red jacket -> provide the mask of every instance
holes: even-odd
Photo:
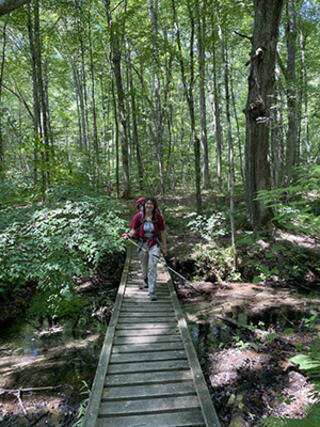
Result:
[[[143,227],[144,222],[143,219],[143,213],[141,212],[137,212],[133,217],[130,224],[130,228],[136,230],[137,232],[137,238],[140,239],[145,239]],[[164,231],[165,229],[164,221],[162,216],[158,213],[156,213],[156,221],[153,222],[154,226],[154,239],[148,241],[148,247],[150,247],[156,244],[157,242],[156,240],[159,236],[161,231]]]

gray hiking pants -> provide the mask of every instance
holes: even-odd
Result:
[[[148,250],[146,253],[143,249],[139,251],[139,257],[141,265],[142,272],[143,278],[148,278],[148,285],[149,293],[152,294],[155,292],[155,288],[157,276],[157,265],[158,259],[152,255],[159,256],[159,245],[154,245],[148,249],[146,241],[141,248]]]

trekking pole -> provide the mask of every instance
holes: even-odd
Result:
[[[200,293],[200,292],[192,283],[179,273],[169,266],[168,265],[166,262],[167,261],[163,262],[161,261],[159,256],[152,254],[153,257],[157,258],[159,262],[170,270],[180,278],[183,280],[197,292]],[[136,242],[129,237],[128,236],[128,240],[134,245],[146,253],[149,252],[144,248],[140,247]],[[161,249],[160,248],[162,255],[163,253]],[[165,258],[163,254],[164,260],[166,259]]]

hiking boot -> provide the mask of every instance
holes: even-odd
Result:
[[[156,294],[155,293],[151,293],[150,296],[150,300],[152,301],[156,301],[157,299]]]

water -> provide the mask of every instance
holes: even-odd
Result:
[[[238,306],[234,311],[226,313],[223,317],[227,320],[217,319],[213,322],[188,322],[189,328],[196,350],[201,362],[209,351],[217,351],[234,340],[235,334],[240,334],[243,332],[248,332],[247,328],[241,328],[241,326],[256,328],[263,330],[267,330],[270,328],[283,331],[287,328],[310,328],[310,325],[316,327],[320,322],[320,313],[318,309],[310,309],[307,311],[294,309],[292,306],[282,305],[284,306],[265,309],[257,314],[247,313]]]
[[[51,325],[47,324],[42,325],[41,329],[23,319],[17,319],[9,328],[0,332],[0,388],[6,388],[15,389],[21,387],[35,387],[58,386],[59,392],[74,396],[76,400],[84,381],[91,385],[95,372],[103,340],[107,326],[106,322],[90,321],[90,329],[85,322],[80,322],[74,331],[71,322]]]

